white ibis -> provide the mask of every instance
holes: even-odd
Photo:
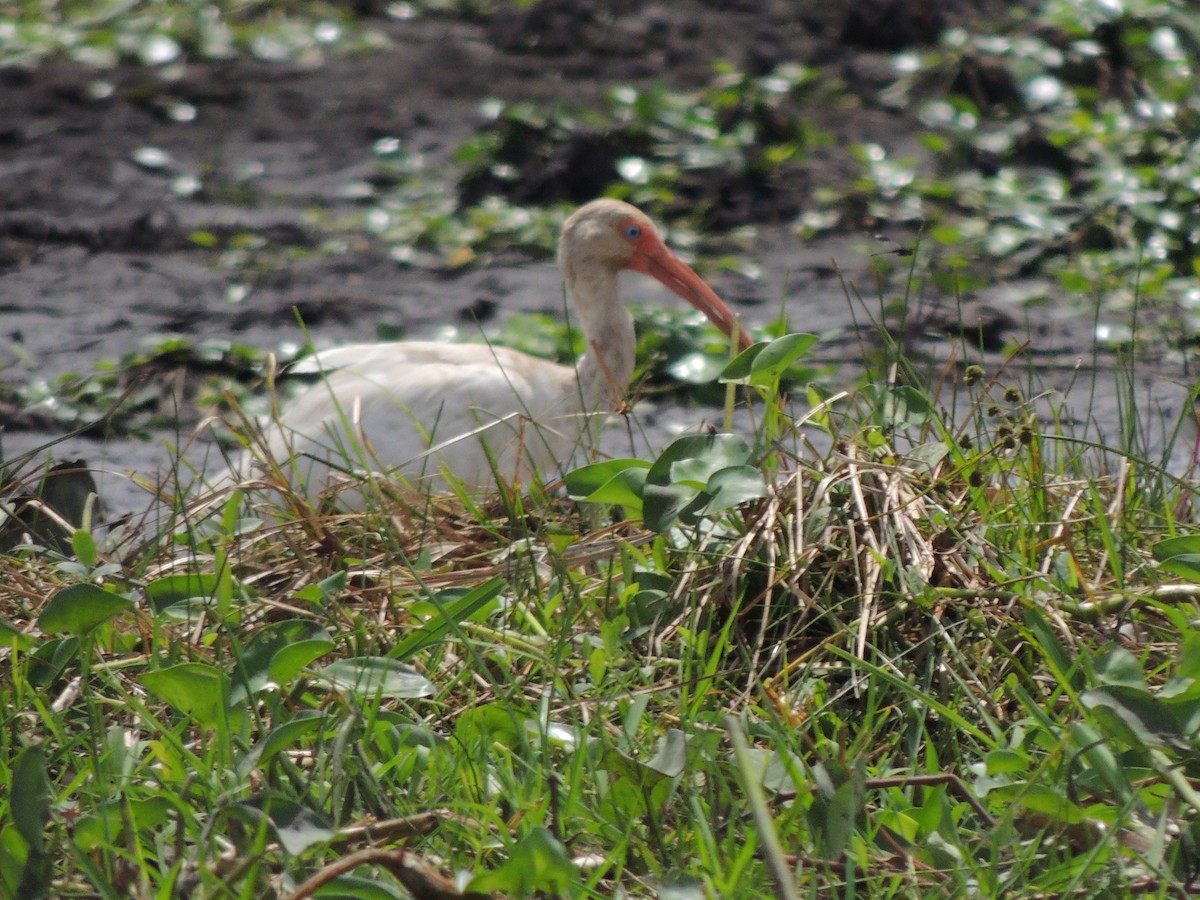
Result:
[[[495,489],[498,478],[514,485],[534,474],[554,478],[579,445],[590,440],[592,414],[615,409],[628,389],[635,362],[634,320],[619,297],[618,274],[628,268],[654,277],[699,310],[744,348],[751,342],[727,306],[698,275],[667,248],[649,218],[628,203],[603,198],[583,206],[564,223],[557,259],[588,347],[574,369],[501,347],[420,342],[357,344],[320,352],[313,361],[325,377],[306,391],[266,430],[260,452],[275,461],[290,479],[315,491],[335,481],[338,472],[365,468],[403,478],[412,489],[443,491],[453,478],[469,489]],[[242,464],[243,476],[250,472],[249,457]]]

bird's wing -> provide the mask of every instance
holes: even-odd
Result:
[[[439,459],[469,480],[489,474],[478,436],[484,432],[493,451],[500,452],[516,439],[523,451],[554,462],[555,454],[570,454],[584,426],[574,370],[503,348],[480,345],[456,345],[422,342],[352,345],[323,352],[313,360],[326,377],[295,399],[268,435],[270,457],[280,459],[290,456],[335,457],[345,454],[348,437],[358,444],[364,436],[377,463],[387,469],[414,470],[413,461],[427,460],[433,446]],[[429,463],[422,471],[436,470],[436,463]],[[527,427],[530,420],[537,423],[536,431]]]

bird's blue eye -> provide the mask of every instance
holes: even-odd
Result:
[[[638,240],[642,235],[642,227],[636,224],[629,224],[625,226],[624,233],[627,238],[631,240]]]

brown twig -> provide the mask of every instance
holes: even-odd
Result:
[[[304,882],[290,895],[289,900],[302,900],[313,895],[317,890],[337,877],[364,865],[373,865],[386,869],[417,900],[487,900],[492,895],[460,892],[454,883],[431,864],[416,854],[406,850],[367,849],[350,854],[329,864]]]

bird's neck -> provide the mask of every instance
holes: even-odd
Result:
[[[634,368],[636,344],[633,318],[620,299],[617,273],[600,270],[568,279],[568,291],[573,300],[586,342],[586,351],[577,367],[577,376],[584,400],[590,408],[615,408],[627,393]]]

